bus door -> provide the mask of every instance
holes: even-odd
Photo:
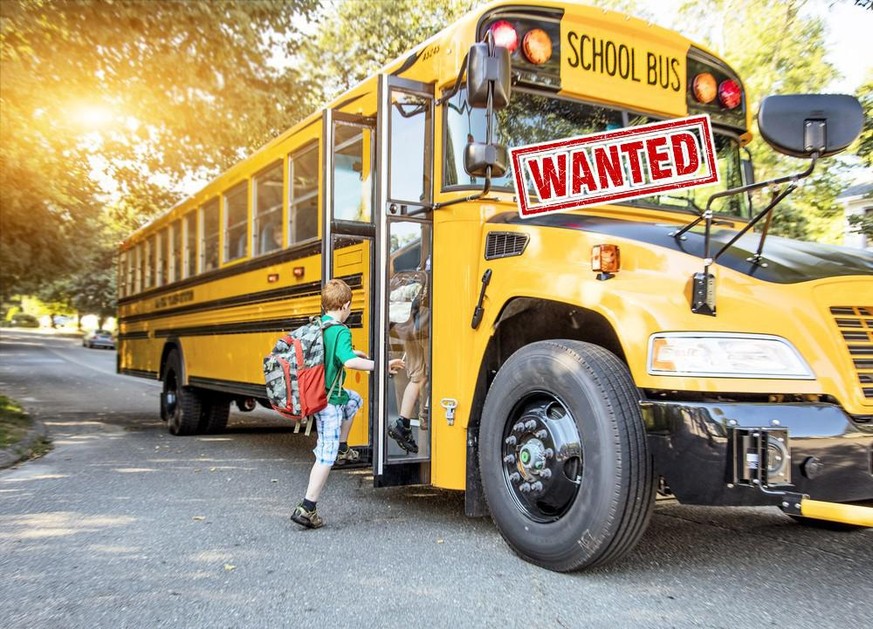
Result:
[[[373,463],[374,479],[377,486],[429,483],[431,452],[430,384],[431,336],[432,203],[434,134],[433,127],[434,102],[433,86],[382,74],[379,89],[379,141],[377,145],[377,170],[380,174],[377,189],[377,298],[374,325],[380,332],[376,344],[382,367],[374,376],[379,401],[373,435],[374,452]],[[405,366],[392,375],[386,366],[400,358]]]
[[[374,219],[375,189],[375,118],[349,115],[335,110],[327,110],[324,121],[325,159],[323,170],[324,199],[322,219],[325,249],[322,259],[322,278],[342,278],[352,289],[352,312],[346,323],[351,330],[354,347],[374,356],[372,312],[374,289],[373,265],[376,227]],[[371,410],[379,400],[373,394],[372,378],[369,373],[348,369],[344,386],[360,393],[366,401],[360,415],[354,423],[348,441],[353,446],[372,444],[370,425]]]

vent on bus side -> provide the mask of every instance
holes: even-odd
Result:
[[[845,342],[855,368],[865,398],[873,399],[873,307],[851,306],[831,307],[830,311],[834,318],[841,335]]]
[[[485,250],[485,259],[489,260],[507,257],[522,255],[526,247],[530,237],[526,234],[511,232],[490,232],[487,236]]]

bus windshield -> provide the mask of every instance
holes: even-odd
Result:
[[[584,135],[655,122],[657,118],[618,109],[567,100],[516,90],[508,107],[497,112],[493,140],[510,148]],[[467,104],[462,90],[447,102],[447,127],[444,172],[444,188],[483,186],[484,178],[471,177],[464,170],[463,153],[465,144],[472,141],[484,142],[486,134],[485,109],[471,109]],[[674,210],[703,211],[710,194],[742,185],[741,166],[738,138],[714,129],[714,135],[720,179],[720,184],[697,188],[683,189],[624,202],[624,204]],[[718,199],[711,208],[717,213],[746,218],[750,216],[748,201],[744,195],[735,195],[726,199]],[[503,176],[492,180],[492,188],[514,191],[514,180],[511,171]]]

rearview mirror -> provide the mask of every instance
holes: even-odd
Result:
[[[851,95],[810,95],[783,95],[766,97],[761,104],[758,115],[758,126],[764,140],[777,151],[794,157],[809,158],[816,152],[820,158],[841,152],[859,136],[863,121],[863,112],[859,101]]]
[[[493,46],[493,52],[489,53],[489,43],[476,43],[471,46],[467,60],[467,99],[470,106],[476,108],[487,108],[489,85],[493,85],[492,108],[497,109],[505,107],[510,99],[511,67],[509,50],[501,46]]]
[[[487,177],[487,167],[491,167],[491,177],[502,177],[508,169],[509,157],[507,148],[502,145],[494,144],[470,143],[465,146],[464,153],[464,169],[470,175],[476,177]]]

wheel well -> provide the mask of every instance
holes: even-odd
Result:
[[[182,349],[180,344],[176,341],[169,341],[163,346],[159,371],[160,376],[159,380],[163,381],[169,354],[174,350],[178,351],[180,358],[180,369],[181,373],[178,376],[181,385],[187,383],[184,360],[182,354]]]
[[[495,330],[486,349],[477,380],[468,428],[468,449],[467,484],[469,496],[482,495],[471,484],[478,486],[478,437],[482,409],[490,384],[504,362],[518,349],[533,342],[551,339],[573,339],[589,342],[609,350],[625,363],[626,358],[614,329],[604,316],[594,311],[563,303],[531,298],[516,298],[505,305],[495,324]],[[468,514],[478,513],[478,509],[468,503],[467,508]]]

